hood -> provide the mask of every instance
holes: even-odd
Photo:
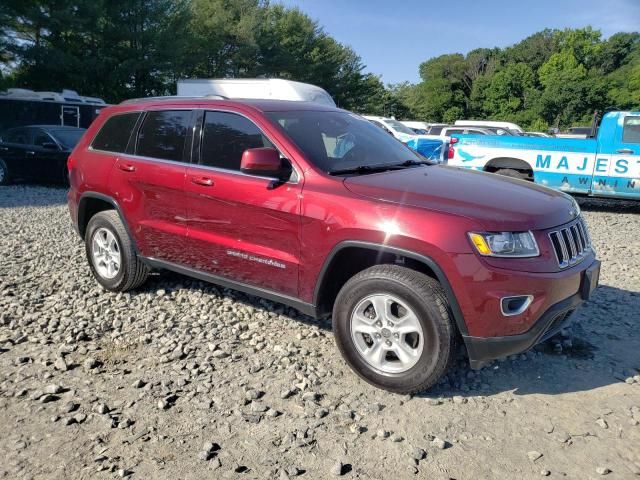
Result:
[[[438,165],[434,165],[346,178],[343,184],[353,193],[378,200],[417,207],[466,217],[479,222],[486,231],[520,231],[548,229],[568,222],[576,217],[573,200],[566,194],[531,183],[498,175]]]

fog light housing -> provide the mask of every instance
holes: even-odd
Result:
[[[522,314],[531,304],[534,297],[531,295],[521,295],[519,296],[512,296],[502,297],[500,301],[501,313],[505,316],[513,316]]]

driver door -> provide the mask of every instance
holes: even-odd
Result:
[[[244,174],[239,170],[242,153],[247,149],[274,145],[253,121],[245,116],[233,112],[208,110],[203,113],[199,137],[194,141],[193,164],[188,167],[185,188],[188,198],[188,228],[190,263],[193,268],[240,283],[293,296],[298,296],[298,274],[300,251],[300,213],[302,182],[295,172],[289,182],[279,184],[270,178]]]
[[[53,139],[49,133],[42,129],[38,128],[32,128],[32,143],[31,148],[27,150],[27,160],[28,164],[27,168],[33,173],[29,176],[40,179],[59,182],[64,180],[66,173],[66,162],[62,160],[64,156],[58,143]]]

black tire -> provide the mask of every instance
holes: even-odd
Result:
[[[514,169],[499,169],[494,172],[494,173],[500,175],[506,176],[507,177],[514,178],[527,181],[531,179],[530,178],[528,174],[519,171]]]
[[[419,272],[396,265],[378,265],[367,269],[352,277],[341,289],[334,303],[332,325],[337,345],[343,356],[352,369],[366,381],[375,386],[396,393],[411,394],[427,390],[435,384],[446,372],[455,356],[457,338],[446,296],[438,281]],[[424,342],[422,352],[416,364],[403,373],[386,373],[376,369],[366,362],[358,351],[351,334],[351,314],[361,301],[370,295],[379,293],[391,295],[403,301],[416,314],[424,332]]]
[[[11,184],[11,177],[10,172],[5,162],[1,159],[0,160],[0,186],[7,185]]]
[[[111,291],[122,292],[137,288],[145,282],[149,273],[149,268],[138,258],[134,246],[118,213],[114,210],[106,210],[98,213],[91,218],[88,224],[85,235],[85,249],[88,261],[93,275],[104,288]],[[91,250],[94,234],[101,228],[106,229],[114,235],[120,251],[121,263],[118,273],[112,278],[107,278],[101,275],[95,267]]]

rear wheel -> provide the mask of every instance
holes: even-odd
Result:
[[[505,176],[522,180],[530,180],[530,176],[526,173],[513,169],[499,169],[494,172],[494,173]]]
[[[112,291],[125,291],[137,288],[144,283],[150,270],[138,257],[124,225],[117,212],[113,210],[106,210],[98,213],[92,217],[88,224],[85,236],[85,245],[86,253],[92,273],[98,282],[105,288]]]
[[[7,185],[11,182],[10,174],[9,170],[5,162],[1,159],[0,160],[0,185]]]
[[[335,302],[333,314],[333,329],[337,344],[342,354],[353,370],[368,382],[380,388],[399,393],[415,393],[432,387],[446,371],[455,353],[455,332],[445,294],[437,281],[419,272],[395,265],[378,265],[365,270],[352,278],[343,286]]]

